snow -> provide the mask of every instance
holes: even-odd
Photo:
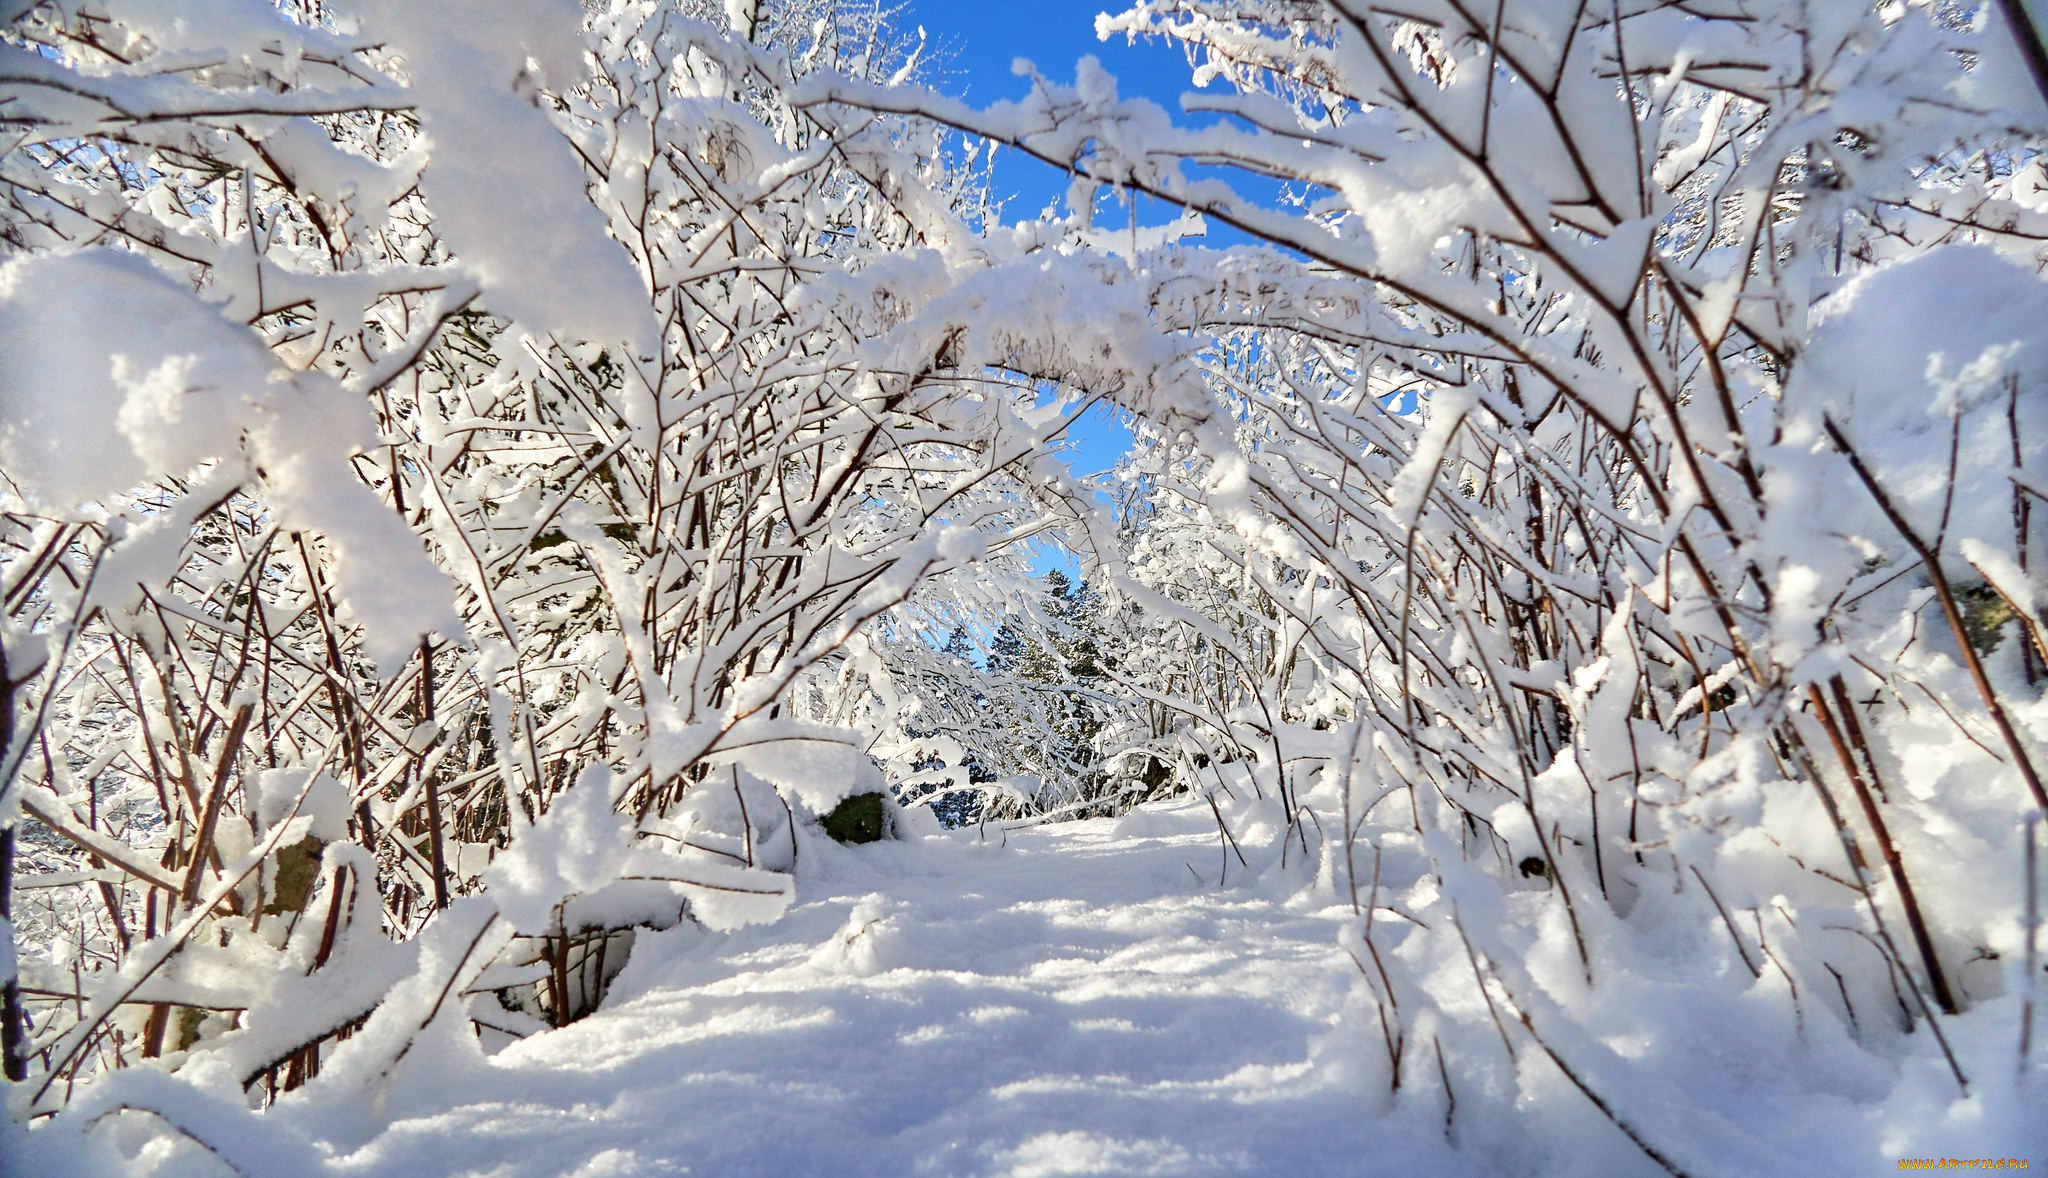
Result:
[[[1146,816],[1172,834],[1131,836],[1105,821],[973,841],[971,834],[850,849],[812,842],[815,893],[776,924],[719,936],[687,928],[643,936],[600,1014],[498,1052],[464,1096],[409,1089],[405,1109],[378,1138],[334,1161],[336,1173],[553,1175],[588,1157],[595,1173],[772,1175],[1329,1173],[1385,1132],[1357,1116],[1333,1034],[1351,987],[1331,912],[1289,910],[1288,888],[1220,896],[1195,882],[1188,861],[1214,879],[1214,832],[1205,805]]]
[[[658,334],[647,305],[645,286],[624,251],[605,234],[603,215],[585,198],[585,177],[568,143],[537,106],[539,84],[565,90],[582,78],[579,7],[571,0],[530,0],[422,5],[405,0],[369,0],[360,8],[399,54],[418,102],[432,155],[421,184],[436,213],[435,227],[469,270],[487,285],[491,310],[539,334],[559,330],[584,341],[628,342],[641,353],[653,349]],[[542,67],[537,79],[528,63]]]
[[[214,422],[224,415],[237,418],[236,401],[265,394],[276,364],[255,335],[214,314],[156,268],[135,256],[96,249],[75,255],[24,258],[0,267],[0,356],[38,356],[38,365],[0,364],[0,464],[32,499],[62,508],[119,494],[155,473],[184,474],[198,462],[223,452]],[[103,438],[102,445],[80,446],[83,438]]]
[[[724,744],[734,765],[778,786],[817,815],[827,813],[841,800],[855,794],[885,790],[886,784],[870,757],[846,741],[845,730],[781,721],[749,721],[736,726]]]
[[[1945,467],[1949,418],[1989,407],[2002,414],[2009,378],[2030,395],[2048,379],[2048,345],[2042,324],[2048,321],[2048,286],[2027,266],[1982,246],[1957,246],[1861,274],[1821,304],[1799,378],[1817,387],[1829,410],[1864,433],[1894,445],[1932,436],[1914,448],[1936,450]],[[1987,462],[1995,450],[1964,458]],[[1900,457],[1927,462],[1919,453]]]
[[[122,1073],[27,1141],[36,1174],[202,1175],[221,1171],[202,1149],[119,1107],[162,1110],[248,1173],[519,1178],[559,1175],[1135,1175],[1496,1173],[1650,1175],[1660,1173],[1515,1030],[1521,1061],[1493,1092],[1467,1074],[1450,1111],[1426,1056],[1392,1096],[1365,986],[1341,940],[1357,920],[1329,889],[1279,871],[1219,890],[1215,822],[1205,800],[1183,799],[1104,819],[1028,829],[949,832],[852,848],[808,838],[804,893],[779,921],[716,933],[690,923],[641,935],[600,1010],[561,1030],[539,1031],[487,1055],[457,1018],[429,1013],[458,959],[471,971],[494,943],[485,901],[464,901],[422,939],[424,963],[307,1089],[251,1115],[147,1072]],[[1657,978],[1669,964],[1645,957],[1638,976],[1605,982],[1616,1024],[1597,1039],[1578,1029],[1569,1007],[1579,1001],[1539,954],[1509,975],[1539,1028],[1642,1133],[1700,1174],[1890,1170],[1899,1156],[2040,1156],[2048,1137],[2026,1110],[2042,1093],[1980,1075],[1977,1096],[1961,1101],[1939,1066],[1914,1058],[1902,1075],[1842,1068],[1817,1085],[1773,1064],[1774,1044],[1822,1030],[1811,1017],[1797,1030],[1783,995],[1743,974],[1704,989]],[[2002,1030],[1959,1023],[1962,1050],[2008,1060]],[[1470,904],[1500,896],[1475,875],[1452,888]],[[1668,1024],[1658,1039],[1629,1028],[1644,1016]],[[1448,1004],[1462,983],[1447,970],[1438,999]],[[99,1115],[114,1127],[87,1139],[80,1127]],[[586,781],[557,805],[602,793]],[[1410,922],[1389,906],[1380,933]],[[406,1053],[403,1033],[434,1020]]]
[[[221,315],[161,270],[132,254],[94,249],[21,259],[0,266],[0,356],[38,356],[37,365],[0,364],[0,466],[29,500],[66,512],[95,501],[115,508],[123,495],[155,478],[184,476],[214,460],[234,479],[261,482],[282,521],[320,531],[340,559],[334,575],[344,603],[368,626],[367,652],[387,674],[411,656],[423,635],[462,636],[448,580],[427,560],[411,530],[362,483],[346,459],[376,441],[368,406],[323,374],[284,370],[253,332]],[[161,564],[112,548],[119,593],[169,574],[179,556],[176,540],[189,522],[151,529],[147,520],[136,531],[137,547]]]
[[[612,811],[612,772],[601,765],[586,769],[575,785],[555,798],[545,814],[519,829],[508,852],[497,857],[483,875],[500,912],[519,932],[535,935],[546,932],[556,920],[558,906],[569,896],[596,889],[613,878],[625,857],[631,836],[631,819]]]

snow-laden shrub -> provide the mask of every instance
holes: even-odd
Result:
[[[870,646],[869,630],[934,579],[999,555],[1047,509],[1079,495],[1043,448],[1079,408],[1037,413],[1031,388],[984,378],[943,338],[906,363],[867,339],[922,275],[939,280],[980,247],[976,156],[926,122],[847,113],[799,92],[822,73],[886,82],[916,62],[874,10],[819,2],[753,6],[738,29],[717,6],[665,3],[400,4],[208,7],[148,3],[8,5],[0,41],[0,101],[8,142],[0,210],[0,541],[5,543],[5,810],[20,969],[6,1008],[19,1113],[46,1115],[111,1071],[152,1061],[236,1102],[315,1083],[332,1098],[391,1070],[441,1021],[517,1034],[588,1011],[637,927],[733,926],[781,911],[808,818],[885,782],[836,696],[829,670]]]
[[[995,262],[1021,288],[1039,271],[1077,306],[1141,301],[1156,335],[1103,348],[1059,328],[1007,346],[1114,398],[1147,424],[1124,476],[1148,507],[1115,561],[1125,691],[1174,717],[1134,741],[1216,800],[1224,871],[1301,864],[1354,909],[1364,1043],[1394,1099],[1436,1101],[1453,1135],[1563,1090],[1613,1124],[1641,1163],[1684,1172],[1736,1129],[1684,1118],[1688,1104],[1744,1109],[1758,1164],[1809,1130],[1800,1096],[1887,1111],[1852,1132],[1942,1106],[2006,1130],[2041,1091],[2035,1016],[2044,708],[2039,515],[2048,361],[2039,80],[2022,65],[2038,33],[1997,19],[2018,6],[1854,5],[1311,4],[1144,0],[1097,30],[1181,44],[1201,85],[1179,123],[1084,60],[1076,81],[990,108],[842,83],[835,96],[936,118],[1074,172],[1076,196],[1143,194],[1255,241],[1236,249],[1148,248],[1067,226],[1070,257],[1101,241],[1124,256],[1079,283],[1070,263]]]

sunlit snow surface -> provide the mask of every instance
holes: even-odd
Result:
[[[1392,1127],[1372,1124],[1341,1063],[1321,1058],[1356,969],[1336,946],[1334,916],[1288,910],[1282,890],[1216,892],[1216,831],[1205,807],[1009,835],[1007,841],[876,845],[853,850],[811,845],[829,856],[799,890],[809,892],[780,923],[717,936],[683,930],[644,939],[600,1014],[511,1046],[453,1083],[429,1075],[403,1078],[391,1098],[396,1123],[340,1167],[359,1174],[624,1175],[657,1174],[1154,1174],[1349,1172]]]
[[[392,1075],[362,1091],[291,1094],[257,1118],[214,1106],[156,1072],[124,1072],[263,1174],[486,1178],[716,1176],[1388,1175],[1645,1176],[1663,1175],[1517,1031],[1516,1091],[1484,1091],[1468,1060],[1450,1060],[1459,1103],[1448,1111],[1426,1027],[1410,1027],[1403,1089],[1390,1094],[1379,1022],[1343,942],[1350,906],[1302,868],[1233,874],[1220,886],[1216,823],[1204,801],[1180,801],[1103,819],[1007,833],[959,831],[851,848],[807,838],[794,903],[780,921],[721,934],[691,927],[644,935],[600,1011],[487,1055],[456,1017],[437,1021]],[[1688,1176],[1895,1170],[1898,1157],[2048,1157],[2037,1083],[2016,1090],[2006,1076],[1980,1075],[1979,1097],[1961,1101],[1929,1045],[1902,1062],[1833,1045],[1807,1059],[1782,995],[1740,973],[1675,990],[1643,959],[1640,975],[1610,975],[1599,990],[1618,1030],[1606,1043],[1632,1070],[1595,1072],[1608,1098],[1655,1143],[1680,1153]],[[149,1116],[125,1114],[86,1144],[72,1116],[26,1137],[27,1170],[1,1141],[0,1175],[221,1175],[232,1171]],[[2010,1065],[2011,1022],[1958,1019],[1949,1032],[1965,1060]],[[1438,1002],[1460,1002],[1461,977],[1437,973]],[[1649,1048],[1626,1028],[1660,1027]]]

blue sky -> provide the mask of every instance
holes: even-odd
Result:
[[[1025,58],[1048,80],[1071,84],[1079,58],[1093,55],[1117,81],[1121,97],[1149,99],[1164,108],[1176,122],[1207,125],[1221,117],[1212,113],[1189,115],[1180,106],[1181,95],[1198,90],[1191,82],[1191,68],[1181,47],[1158,39],[1130,41],[1121,34],[1100,42],[1094,32],[1097,13],[1123,11],[1127,5],[1116,0],[983,0],[897,0],[896,22],[907,33],[921,26],[927,35],[927,56],[935,63],[931,86],[980,106],[1022,98],[1030,91],[1031,79],[1013,73],[1013,62]],[[1064,195],[1068,178],[1063,171],[1014,153],[997,155],[994,185],[1008,221],[1033,218],[1050,202]],[[1223,169],[1191,168],[1190,176],[1224,178],[1247,194],[1270,199],[1280,191],[1274,183]],[[1146,225],[1167,224],[1180,216],[1179,209],[1140,196],[1139,222]],[[1215,247],[1248,243],[1249,238],[1227,227],[1211,225],[1205,244]]]
[[[928,37],[928,52],[939,61],[935,87],[983,106],[1028,94],[1030,79],[1012,74],[1013,60],[1027,58],[1051,81],[1072,82],[1079,58],[1094,55],[1118,81],[1121,96],[1150,98],[1179,117],[1179,95],[1190,89],[1187,61],[1179,48],[1158,41],[1130,44],[1120,35],[1106,42],[1095,39],[1094,22],[1098,12],[1122,9],[1122,5],[1095,0],[1038,0],[1024,4],[1013,0],[910,0],[896,18],[906,31],[922,25]],[[1006,220],[1030,218],[1065,189],[1065,175],[1034,160],[998,156],[996,180],[999,195],[1007,199]],[[1177,213],[1161,209],[1147,220],[1170,221]]]

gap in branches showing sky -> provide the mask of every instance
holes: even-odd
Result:
[[[1149,98],[1181,120],[1180,94],[1193,89],[1187,59],[1179,47],[1158,41],[1131,42],[1120,34],[1104,42],[1096,38],[1094,18],[1108,7],[1100,0],[1036,0],[1028,3],[961,0],[912,0],[897,15],[904,30],[924,29],[933,87],[979,106],[1025,98],[1032,84],[1029,75],[1016,72],[1012,64],[1025,59],[1050,81],[1071,84],[1080,58],[1094,55],[1117,80],[1119,96]],[[993,184],[1006,221],[1029,219],[1065,195],[1070,179],[1064,172],[1013,152],[998,152]],[[1093,408],[1070,432],[1074,448],[1070,460],[1077,475],[1109,470],[1128,448],[1132,438],[1112,407]],[[1177,218],[1180,211],[1143,196],[1137,198],[1140,224],[1165,224]],[[1034,564],[1041,571],[1057,567],[1073,575],[1079,571],[1075,562],[1047,547]]]
[[[1098,14],[1122,12],[1125,5],[1114,0],[989,0],[904,0],[895,17],[906,34],[922,28],[926,36],[927,85],[980,107],[1025,98],[1032,80],[1012,67],[1026,60],[1049,82],[1071,86],[1079,59],[1093,55],[1116,81],[1119,97],[1156,102],[1176,124],[1199,126],[1211,124],[1224,117],[1212,112],[1190,114],[1182,109],[1181,96],[1201,90],[1192,83],[1192,67],[1182,47],[1161,39],[1132,40],[1120,33],[1098,41],[1094,27]],[[1065,195],[1070,180],[1066,172],[1011,151],[997,153],[993,187],[1008,222],[1032,218]],[[1225,179],[1241,192],[1270,204],[1280,193],[1279,184],[1222,168],[1183,165],[1190,179]],[[1179,208],[1147,196],[1136,196],[1139,225],[1163,226],[1181,217]],[[1211,221],[1199,243],[1213,247],[1254,244],[1251,237]],[[1105,191],[1098,196],[1097,214],[1103,226],[1120,224],[1129,214],[1117,205],[1121,195]]]
[[[1047,80],[1071,85],[1079,58],[1094,55],[1118,81],[1119,96],[1149,98],[1180,120],[1179,95],[1193,89],[1186,57],[1178,47],[1159,41],[1128,42],[1122,35],[1098,42],[1095,31],[1096,15],[1114,7],[1099,0],[993,0],[910,0],[897,17],[907,32],[922,27],[927,36],[927,59],[935,64],[929,80],[934,87],[983,107],[999,101],[1021,99],[1030,92],[1030,77],[1013,72],[1013,62],[1027,59]],[[1006,220],[1028,219],[1065,193],[1068,177],[1053,168],[1013,153],[998,153],[995,179]],[[1179,212],[1149,201],[1140,206],[1141,222],[1172,221]]]

